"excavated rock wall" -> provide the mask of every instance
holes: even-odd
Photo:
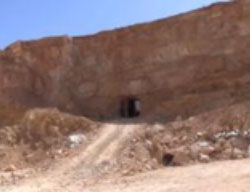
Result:
[[[205,111],[244,101],[250,99],[250,2],[245,0],[239,0],[234,2],[217,4],[209,7],[166,19],[112,31],[103,32],[93,36],[77,37],[58,37],[26,42],[18,42],[10,46],[4,51],[0,52],[0,90],[1,97],[28,107],[41,107],[46,106],[57,107],[63,110],[98,118],[119,117],[122,98],[133,96],[140,100],[142,108],[141,114],[145,117],[152,116],[172,119],[179,115],[185,117]]]

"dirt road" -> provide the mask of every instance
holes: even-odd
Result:
[[[176,168],[167,168],[162,170],[140,174],[136,176],[125,178],[106,181],[101,184],[84,189],[84,192],[185,192],[250,192],[250,159],[247,160],[233,161],[210,163],[212,164],[202,164],[188,167]]]

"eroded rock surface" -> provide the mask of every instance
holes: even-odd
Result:
[[[250,99],[250,79],[249,75],[250,69],[250,49],[250,5],[248,1],[240,0],[233,2],[216,4],[206,8],[159,21],[101,33],[92,36],[80,37],[58,37],[26,42],[18,42],[10,46],[4,51],[0,52],[0,97],[5,104],[7,99],[10,106],[19,104],[22,108],[39,107],[57,107],[62,110],[98,118],[116,117],[120,116],[121,100],[127,97],[134,97],[140,100],[142,108],[141,115],[145,117],[152,116],[172,119],[179,115],[185,118],[191,115],[244,101]]]

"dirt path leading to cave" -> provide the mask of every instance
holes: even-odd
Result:
[[[58,191],[62,192],[67,191],[74,191],[83,187],[85,179],[94,179],[102,176],[102,170],[111,167],[115,156],[122,146],[124,142],[128,139],[130,134],[138,127],[138,125],[106,124],[101,128],[100,133],[96,137],[93,142],[86,147],[81,153],[73,158],[64,160],[56,165],[51,169],[42,175],[37,176],[37,178],[30,179],[18,185],[9,187],[0,187],[0,192],[38,192],[53,192]]]

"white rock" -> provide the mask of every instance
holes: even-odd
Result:
[[[203,137],[204,135],[204,133],[202,132],[197,132],[197,136],[199,137]]]
[[[200,161],[204,163],[206,163],[210,161],[210,157],[209,156],[204,154],[200,154],[199,157]]]
[[[189,117],[188,120],[190,121],[194,121],[195,119],[195,117]]]
[[[67,140],[66,142],[66,146],[67,146],[71,148],[73,148],[80,144],[81,144],[85,141],[87,140],[86,136],[82,134],[73,134],[75,135],[70,135]]]
[[[201,147],[208,147],[210,144],[209,143],[205,141],[202,141],[197,144]]]
[[[239,131],[237,130],[235,131],[230,131],[226,133],[226,137],[229,137],[227,138],[231,137],[235,137],[239,136]]]
[[[61,149],[59,149],[55,152],[59,155],[62,155],[63,154],[63,150]]]
[[[162,132],[166,129],[165,128],[163,125],[157,124],[155,125],[154,126],[154,130],[157,132]]]

